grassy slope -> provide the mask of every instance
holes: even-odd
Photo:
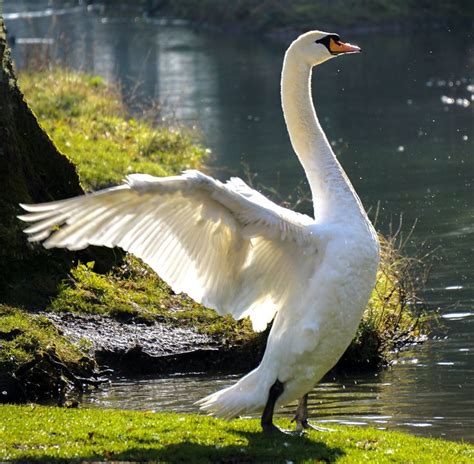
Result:
[[[410,463],[461,463],[474,462],[474,449],[472,445],[433,439],[420,438],[400,433],[379,431],[375,429],[334,426],[335,433],[310,431],[305,437],[268,437],[261,434],[258,420],[240,419],[229,422],[203,416],[183,414],[106,410],[70,409],[34,406],[7,406],[0,406],[0,459],[56,462],[62,460],[89,460],[191,462],[321,462],[356,463],[366,462],[389,463],[397,462]],[[277,423],[284,428],[291,428],[289,421],[282,420]]]
[[[183,169],[198,167],[206,152],[202,147],[193,143],[188,133],[128,118],[118,90],[104,84],[101,78],[58,70],[51,72],[21,75],[20,84],[27,100],[41,123],[58,147],[76,164],[84,190],[91,190],[119,183],[127,172],[145,172],[156,175],[170,175],[178,173]],[[178,296],[144,264],[128,255],[122,266],[113,268],[107,275],[94,272],[90,263],[78,265],[71,270],[71,277],[59,287],[57,296],[51,299],[50,310],[109,314],[125,321],[148,321],[159,315],[172,325],[191,326],[218,338],[223,343],[237,343],[255,338],[247,321],[236,322],[231,317],[219,318],[215,312],[198,305],[185,296]],[[90,375],[94,364],[86,355],[88,346],[75,347],[44,317],[4,305],[0,304],[0,374],[0,382],[8,392],[7,401],[57,396],[59,386],[66,388],[63,376],[51,363],[57,360],[77,375]]]
[[[173,175],[184,169],[198,167],[207,151],[193,142],[187,133],[129,118],[117,90],[105,85],[101,78],[57,70],[56,71],[21,75],[20,84],[27,100],[41,123],[56,144],[77,166],[83,187],[88,190],[104,187],[121,181],[128,172],[142,171],[157,175]],[[71,280],[59,287],[60,296],[51,302],[51,309],[110,313],[124,319],[149,319],[149,307],[159,314],[167,309],[169,322],[208,327],[208,333],[230,334],[236,341],[241,337],[235,323],[227,318],[218,318],[214,312],[200,307],[200,311],[192,312],[193,303],[188,299],[175,296],[168,287],[147,268],[135,260],[127,258],[123,266],[106,275],[95,273],[86,265],[79,265],[71,270]],[[54,365],[55,359],[77,375],[90,375],[94,363],[86,357],[87,347],[75,347],[44,317],[4,305],[0,304],[0,382],[9,393],[2,400],[32,399],[58,395],[58,385],[66,387],[62,373]],[[246,333],[245,324],[239,323],[240,332]]]
[[[156,127],[145,121],[127,117],[119,92],[111,86],[106,86],[100,77],[68,72],[57,69],[55,71],[20,75],[20,85],[25,97],[42,125],[59,149],[69,157],[77,167],[81,182],[86,191],[93,190],[120,183],[127,173],[142,172],[159,176],[176,174],[185,169],[198,167],[206,150],[192,142],[189,134],[166,127]]]

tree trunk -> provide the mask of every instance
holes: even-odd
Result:
[[[74,196],[83,193],[75,167],[67,158],[58,151],[51,140],[41,127],[25,101],[18,87],[6,40],[6,32],[3,20],[0,16],[0,210],[0,303],[19,304],[28,307],[42,305],[50,295],[55,293],[58,282],[66,276],[74,257],[73,253],[62,250],[47,251],[42,246],[29,244],[22,230],[25,226],[15,216],[21,212],[18,203],[35,203]]]

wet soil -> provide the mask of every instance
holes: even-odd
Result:
[[[243,344],[229,346],[214,338],[189,328],[178,327],[159,321],[149,324],[134,322],[125,323],[107,316],[66,313],[44,313],[73,343],[90,344],[90,353],[101,367],[110,367],[117,373],[124,375],[204,372],[239,372],[255,367],[260,361],[264,348],[257,340]]]

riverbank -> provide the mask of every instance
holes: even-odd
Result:
[[[268,330],[259,334],[252,332],[249,320],[235,321],[230,317],[220,317],[214,311],[197,304],[184,295],[177,295],[149,268],[138,259],[117,252],[115,265],[103,271],[91,261],[77,262],[46,304],[33,304],[28,307],[34,314],[19,308],[5,308],[0,325],[3,353],[0,369],[12,380],[18,378],[28,364],[53,348],[56,361],[72,368],[70,354],[54,347],[73,345],[80,351],[74,355],[79,359],[86,359],[95,370],[89,371],[93,385],[96,366],[111,365],[125,375],[177,372],[186,372],[190,370],[236,372],[248,371],[258,363],[264,351]],[[106,85],[101,78],[56,70],[52,72],[21,76],[21,85],[27,99],[41,123],[61,150],[72,159],[77,167],[83,188],[87,191],[119,182],[124,173],[140,171],[158,175],[174,174],[185,168],[201,166],[207,151],[195,143],[186,130],[155,126],[144,120],[139,121],[129,117],[118,90]],[[396,239],[382,239],[382,260],[375,288],[354,341],[336,367],[345,371],[377,368],[390,362],[394,351],[421,338],[427,327],[413,310],[416,289],[409,270],[417,263],[401,256],[397,249]],[[32,343],[26,331],[4,323],[10,316],[11,309],[25,327],[34,318],[40,331],[45,315],[56,330],[54,340],[47,332]],[[21,400],[36,400],[52,396],[64,403],[64,393],[77,390],[77,382],[72,381],[62,387],[60,396],[57,388],[33,390],[25,387]],[[29,373],[29,386],[34,386],[39,370]],[[62,375],[62,369],[49,369],[50,375]],[[175,340],[189,337],[190,343],[179,343]],[[7,394],[1,399],[12,401]]]
[[[186,19],[196,24],[227,31],[239,32],[252,32],[283,40],[294,37],[301,33],[316,28],[330,31],[368,33],[394,31],[407,31],[472,24],[473,15],[466,14],[466,3],[460,0],[446,3],[441,0],[426,2],[375,0],[355,0],[348,4],[342,1],[320,2],[301,0],[290,2],[275,1],[257,2],[253,0],[245,0],[237,2],[222,2],[218,0],[199,1],[195,0],[183,0],[175,2],[157,2],[148,10],[155,16],[169,16],[181,19]]]
[[[70,409],[28,405],[24,406],[0,405],[0,459],[27,462],[57,462],[66,460],[192,462],[327,462],[350,463],[370,462],[385,463],[401,462],[406,463],[469,463],[474,459],[474,446],[437,439],[420,438],[405,434],[358,427],[332,426],[336,433],[311,431],[303,436],[268,436],[261,433],[258,419],[239,419],[228,422],[205,416],[186,414],[108,410]],[[287,420],[278,420],[277,425],[291,430],[294,425]]]

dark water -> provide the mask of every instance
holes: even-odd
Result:
[[[474,441],[474,271],[474,210],[473,189],[474,167],[474,80],[474,39],[471,31],[441,29],[418,34],[345,36],[362,47],[362,55],[337,58],[315,70],[314,94],[320,119],[337,154],[367,208],[380,204],[377,226],[383,233],[397,227],[402,214],[405,235],[416,220],[417,225],[407,247],[407,253],[418,254],[434,250],[438,259],[421,294],[432,308],[439,308],[443,328],[435,329],[433,340],[404,352],[396,365],[376,375],[330,380],[319,385],[312,394],[311,409],[320,420],[357,423],[409,430],[415,433]],[[163,119],[197,127],[213,154],[209,169],[219,178],[257,172],[254,182],[278,191],[285,200],[300,186],[305,187],[303,171],[291,151],[279,104],[279,75],[285,45],[267,42],[257,37],[229,38],[193,29],[184,24],[146,20],[134,14],[117,11],[100,11],[74,7],[61,10],[58,16],[45,11],[45,4],[61,9],[65,2],[5,2],[7,28],[16,38],[14,57],[19,68],[35,60],[54,60],[104,76],[109,81],[119,83],[137,112],[153,100],[163,103]],[[90,404],[118,407],[194,410],[193,401],[235,379],[195,377],[118,381],[87,399]],[[34,15],[12,13],[36,10]]]

